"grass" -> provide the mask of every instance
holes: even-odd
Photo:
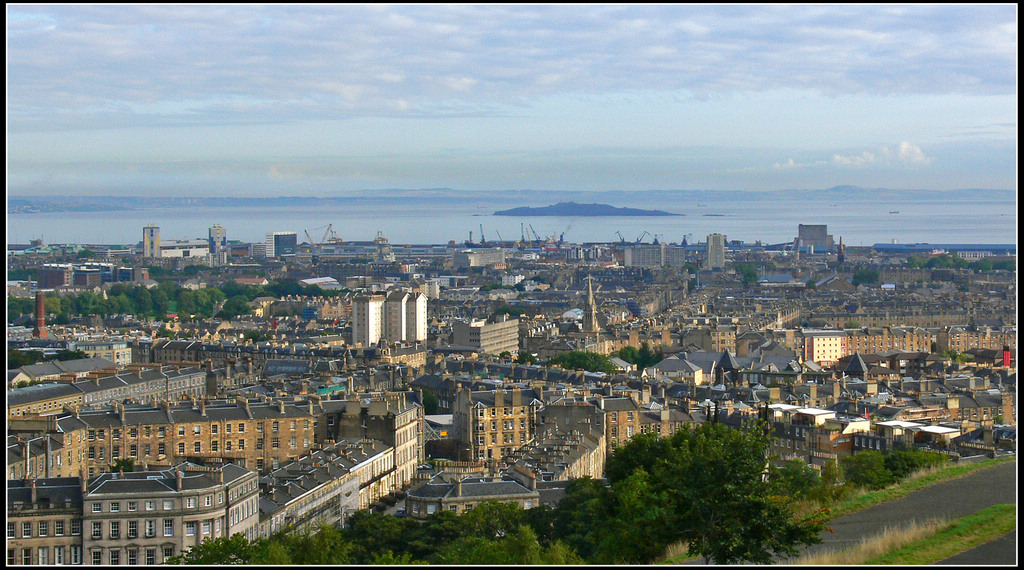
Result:
[[[839,551],[829,551],[801,557],[792,562],[798,565],[863,565],[869,560],[877,558],[909,544],[932,536],[946,524],[945,520],[934,519],[920,523],[915,521],[906,526],[899,528],[886,528],[882,533],[864,539],[855,547]]]
[[[960,518],[945,526],[931,537],[919,540],[884,555],[867,560],[865,564],[887,564],[912,565],[933,564],[957,554],[971,549],[1002,536],[1016,528],[1016,504],[1011,504],[994,505],[976,513]]]
[[[920,565],[933,564],[957,554],[971,549],[1004,535],[1016,527],[1016,506],[1012,504],[992,506],[973,514],[951,521],[935,519],[919,523],[915,521],[901,528],[888,528],[880,534],[863,539],[856,547],[840,551],[831,551],[799,558],[793,563],[803,565]]]

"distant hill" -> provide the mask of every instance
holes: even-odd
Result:
[[[564,216],[596,217],[603,216],[676,216],[681,215],[659,210],[648,210],[632,208],[622,208],[609,205],[596,203],[588,204],[581,204],[574,202],[561,202],[554,205],[542,207],[520,207],[494,212],[495,216]]]

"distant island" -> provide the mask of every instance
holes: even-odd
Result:
[[[596,203],[588,204],[581,204],[573,202],[561,202],[554,205],[542,207],[521,207],[498,211],[494,212],[494,216],[574,216],[587,217],[610,216],[677,216],[682,215],[658,210],[648,210],[632,208],[622,208],[609,205]]]

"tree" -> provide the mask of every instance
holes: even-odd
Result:
[[[664,441],[652,434],[640,434],[616,450],[608,460],[606,474],[614,487],[633,478],[629,488],[633,494],[647,497],[647,504],[660,508],[658,529],[649,519],[621,516],[626,510],[619,506],[618,524],[648,529],[642,551],[644,559],[637,562],[650,563],[652,554],[663,553],[668,545],[681,540],[689,543],[689,554],[702,556],[708,563],[727,564],[739,562],[771,563],[774,556],[793,556],[799,552],[798,546],[819,542],[818,533],[826,527],[821,511],[800,519],[794,516],[792,498],[776,495],[773,486],[765,477],[770,439],[762,424],[756,422],[743,429],[733,429],[714,422],[679,430]],[[637,499],[624,500],[628,504]]]
[[[589,352],[581,351],[571,351],[558,354],[547,361],[548,366],[560,366],[566,369],[585,370],[595,372],[604,372],[608,374],[614,374],[616,369],[607,356]]]
[[[130,472],[134,471],[134,462],[132,458],[128,457],[129,458],[120,458],[115,461],[110,470],[110,472]]]
[[[872,489],[881,489],[896,481],[890,471],[886,469],[883,455],[877,451],[866,450],[842,459],[841,464],[844,478],[850,483],[857,486]]]

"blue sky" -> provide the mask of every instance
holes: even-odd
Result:
[[[686,189],[765,190],[851,185],[913,189],[1016,188],[1017,100],[1017,10],[1015,5],[740,6],[612,5],[64,6],[7,5],[7,92],[8,192],[12,194],[63,193],[102,194],[165,192],[183,195],[310,195],[378,188],[605,190]]]

